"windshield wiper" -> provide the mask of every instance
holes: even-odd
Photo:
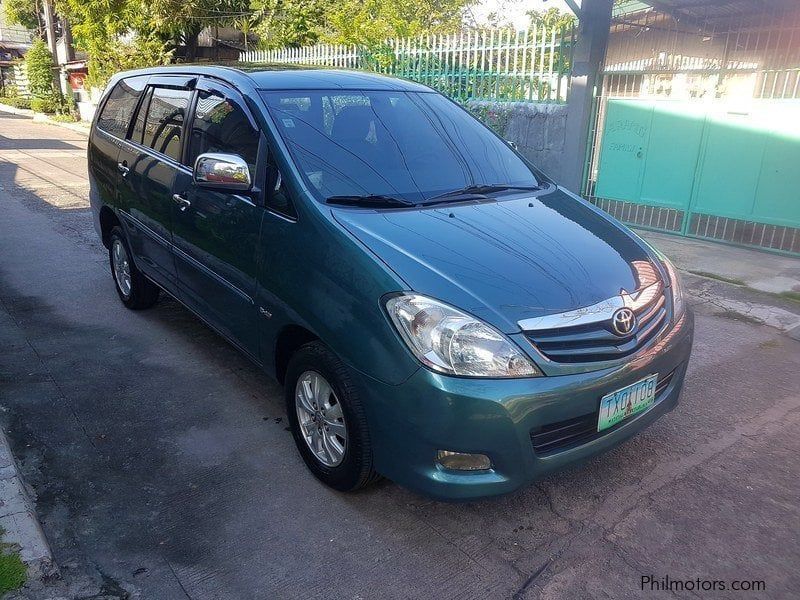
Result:
[[[341,195],[337,196],[331,196],[326,198],[326,203],[332,204],[352,206],[389,207],[398,207],[415,206],[415,203],[401,198],[383,195]]]
[[[510,190],[535,191],[544,189],[540,186],[515,185],[507,184],[480,184],[478,185],[472,185],[435,196],[423,204],[428,204],[433,201],[464,196],[486,196],[486,194]]]

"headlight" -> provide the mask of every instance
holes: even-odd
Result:
[[[453,375],[504,378],[541,376],[541,372],[506,336],[479,320],[452,307],[422,295],[408,294],[390,298],[386,304],[391,320],[408,346],[420,361],[435,371]]]
[[[663,258],[662,262],[668,274],[672,298],[674,318],[676,319],[684,312],[685,304],[682,282],[673,264],[668,259]]]

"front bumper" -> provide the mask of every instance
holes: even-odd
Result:
[[[404,383],[393,387],[360,375],[358,386],[363,397],[373,443],[375,466],[380,473],[400,484],[430,496],[448,500],[464,500],[507,493],[557,470],[590,458],[619,444],[676,406],[683,384],[693,339],[693,315],[688,309],[677,323],[650,346],[620,365],[586,373],[525,379],[476,379],[445,376],[422,368]],[[584,416],[597,411],[603,395],[637,381],[652,373],[659,373],[659,379],[671,374],[671,378],[650,408],[585,441],[551,452],[537,454],[533,449],[531,433],[547,425]],[[434,462],[438,450],[486,454],[492,459],[493,469],[477,472],[459,472],[442,469]]]

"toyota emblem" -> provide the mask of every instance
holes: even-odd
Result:
[[[612,321],[612,326],[615,333],[621,336],[630,334],[634,329],[636,322],[636,317],[634,313],[630,308],[625,307],[619,309],[613,314]]]

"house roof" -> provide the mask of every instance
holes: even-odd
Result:
[[[798,8],[798,0],[643,0],[625,0],[614,7],[614,17],[647,11],[651,8],[670,15],[678,19],[682,18],[711,25],[721,24],[736,19],[766,14],[774,14],[789,10]]]

